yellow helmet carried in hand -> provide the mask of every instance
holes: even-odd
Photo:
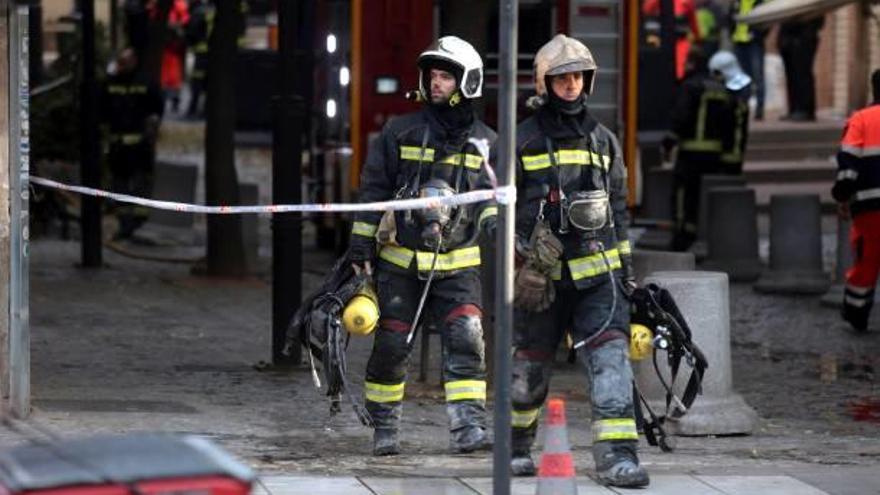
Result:
[[[366,285],[363,289],[356,294],[349,300],[344,309],[342,315],[342,320],[344,328],[351,334],[361,336],[366,336],[372,333],[375,329],[378,323],[379,317],[379,310],[376,295],[370,286]]]
[[[652,352],[653,348],[652,344],[653,334],[649,328],[640,324],[630,324],[630,359],[633,361],[639,361],[649,356]]]

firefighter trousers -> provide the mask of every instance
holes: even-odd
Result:
[[[846,285],[844,294],[843,317],[856,328],[860,330],[867,329],[868,318],[874,301],[875,288],[880,270],[880,211],[869,211],[858,214],[853,218],[850,233],[850,242],[853,253],[854,265],[846,272]]]
[[[419,331],[427,331],[428,318],[433,316],[441,333],[443,376],[451,432],[461,434],[474,427],[485,429],[485,409],[486,391],[483,331],[481,321],[481,286],[478,269],[463,269],[450,274],[439,274],[432,282],[421,319]],[[367,367],[365,385],[365,402],[376,429],[397,430],[401,418],[408,361],[412,348],[406,341],[425,283],[414,274],[402,274],[385,268],[380,264],[377,270],[376,283],[381,317]]]
[[[152,145],[143,141],[133,145],[115,144],[110,147],[108,159],[112,176],[112,185],[114,192],[148,198],[152,197],[154,166],[154,151]],[[116,214],[119,224],[117,237],[122,238],[131,236],[135,230],[148,219],[148,208],[139,205],[119,204],[116,208]]]
[[[592,411],[593,451],[599,467],[601,458],[606,463],[608,449],[634,454],[638,436],[634,416],[632,372],[628,357],[628,334],[630,305],[616,281],[607,280],[587,289],[564,288],[565,282],[557,283],[557,298],[548,310],[538,313],[517,310],[515,322],[512,392],[513,410],[512,414],[513,448],[514,455],[528,455],[534,441],[541,409],[547,396],[555,353],[566,332],[570,332],[574,343],[595,335],[591,343],[577,349],[577,360],[590,382]],[[612,290],[617,291],[617,302],[612,315]],[[604,333],[596,333],[610,317],[610,323]]]
[[[674,173],[674,190],[673,205],[675,229],[673,240],[672,251],[686,251],[697,238],[697,225],[701,209],[705,206],[700,204],[700,192],[702,176],[706,174],[715,174],[724,172],[719,153],[680,151],[676,163]]]

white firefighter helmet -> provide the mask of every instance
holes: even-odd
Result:
[[[462,96],[468,99],[482,97],[483,76],[483,62],[479,54],[469,42],[455,36],[445,36],[440,38],[419,55],[417,62],[419,69],[419,90],[426,99],[429,95],[429,88],[425,87],[424,73],[432,61],[438,61],[452,65],[461,70],[461,74],[458,81],[458,86]]]
[[[745,87],[751,83],[751,78],[742,69],[735,55],[729,51],[722,50],[715,53],[710,59],[708,65],[711,72],[720,74],[723,78],[725,86],[732,91],[738,91]]]
[[[574,38],[569,37],[563,34],[557,34],[554,38],[540,48],[534,58],[534,81],[537,94],[542,97],[547,94],[546,77],[556,75],[573,72],[584,72],[584,91],[588,96],[592,93],[595,80],[595,75],[598,68],[592,53],[583,43]]]

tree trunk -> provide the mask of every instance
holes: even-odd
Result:
[[[239,203],[239,187],[234,157],[235,75],[239,18],[241,12],[238,0],[216,2],[215,24],[209,41],[209,53],[207,77],[206,125],[205,145],[206,155],[206,198],[209,205],[235,205]],[[237,215],[209,215],[207,226],[207,275],[240,277],[248,273],[243,242],[241,217]]]

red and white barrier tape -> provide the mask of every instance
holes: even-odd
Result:
[[[243,206],[208,206],[149,199],[86,187],[66,184],[32,175],[28,180],[33,184],[121,202],[135,204],[156,209],[192,213],[217,214],[247,214],[301,212],[346,212],[426,209],[447,205],[456,206],[495,199],[499,204],[514,204],[516,197],[516,187],[506,186],[489,189],[478,190],[442,197],[395,200],[367,203],[347,203]]]

